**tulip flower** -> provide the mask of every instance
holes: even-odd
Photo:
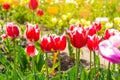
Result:
[[[44,14],[43,10],[38,10],[37,13],[38,16],[43,16]]]
[[[77,27],[71,26],[69,31],[68,32],[70,39],[72,45],[77,48],[80,48],[86,45],[87,39],[87,31],[80,25]]]
[[[45,37],[44,36],[41,40],[40,46],[43,51],[47,52],[51,52],[52,48],[52,44],[50,40],[50,38]]]
[[[87,31],[88,35],[92,36],[92,35],[96,34],[97,30],[92,26],[88,28],[88,33]]]
[[[98,46],[101,41],[102,41],[102,37],[98,36],[95,34],[92,36],[88,36],[87,45],[87,46],[89,49],[89,50],[93,51],[94,50],[98,50]]]
[[[26,35],[26,37],[29,41],[34,42],[38,41],[40,37],[40,30],[38,26],[38,25],[27,24],[26,27],[27,28],[25,33]]]
[[[115,34],[119,33],[119,31],[114,29],[107,29],[104,34],[104,38],[105,40],[110,38],[110,37],[115,35]]]
[[[29,4],[29,8],[33,10],[37,9],[38,5],[38,0],[30,0]]]
[[[92,26],[98,31],[102,30],[101,29],[101,23],[99,22],[95,22],[95,24],[94,22]]]
[[[56,51],[61,51],[65,49],[66,45],[66,36],[65,35],[59,36],[54,35],[50,35],[50,38],[52,43],[54,47],[52,48]]]
[[[33,44],[28,44],[25,50],[26,53],[30,56],[34,56],[38,54],[38,52]]]
[[[113,64],[117,63],[115,64],[120,64],[120,35],[116,35],[112,36],[108,39],[101,42],[100,41],[99,47],[99,51],[102,57],[109,61],[110,62],[115,63]]]
[[[6,26],[6,35],[9,37],[14,38],[19,36],[20,32],[18,26],[13,24],[14,23],[8,23]]]
[[[50,52],[53,50],[56,51],[60,51],[65,49],[66,45],[66,36],[65,35],[59,36],[54,35],[50,35],[50,37],[46,38],[47,37],[43,37],[41,40],[41,42],[40,46],[43,51]]]
[[[10,9],[10,4],[9,3],[5,3],[2,5],[3,9],[8,10]]]

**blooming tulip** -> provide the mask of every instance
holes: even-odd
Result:
[[[89,50],[93,51],[91,50],[98,50],[98,46],[101,41],[102,41],[102,37],[98,36],[95,34],[92,36],[88,36],[87,44],[87,48],[88,46]]]
[[[44,14],[43,10],[38,10],[37,13],[38,16],[43,16]]]
[[[80,48],[86,45],[87,39],[87,31],[80,25],[77,27],[73,27],[75,26],[70,27],[70,30],[68,32],[70,39],[72,45],[77,48]]]
[[[52,44],[50,40],[50,38],[45,37],[44,36],[41,40],[40,46],[42,50],[46,52],[50,52],[52,49]]]
[[[110,62],[120,64],[120,35],[116,35],[112,36],[108,39],[101,42],[100,41],[99,47],[99,51],[103,58],[104,58]]]
[[[56,51],[60,51],[65,49],[66,45],[66,36],[65,35],[59,36],[54,35],[50,35],[50,37],[46,38],[47,37],[43,37],[41,41],[40,46],[43,51],[49,52],[53,50]]]
[[[38,41],[40,37],[40,30],[38,26],[38,25],[27,24],[26,26],[27,28],[25,34],[26,32],[26,37],[29,41],[34,42]]]
[[[119,31],[114,29],[107,29],[104,34],[104,38],[105,40],[110,38],[110,37],[115,35],[115,34],[119,33]]]
[[[7,10],[10,9],[10,4],[9,3],[5,3],[2,5],[3,9]]]
[[[29,4],[29,8],[33,10],[37,9],[38,5],[38,0],[30,0]]]
[[[28,44],[25,50],[26,53],[30,56],[34,56],[38,54],[38,53],[34,45],[32,44]]]
[[[59,36],[54,35],[50,35],[50,38],[53,45],[53,48],[55,51],[60,50],[60,51],[65,49],[66,45],[66,36],[65,35]]]
[[[13,24],[14,23],[8,23],[6,26],[6,35],[9,37],[14,38],[19,36],[20,32],[18,26]]]

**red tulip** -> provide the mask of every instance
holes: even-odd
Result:
[[[38,10],[37,13],[38,16],[43,16],[44,14],[43,10]]]
[[[2,5],[3,9],[7,10],[10,9],[10,4],[9,3],[5,3]]]
[[[94,22],[92,26],[98,31],[102,30],[101,29],[101,23],[99,22],[95,22],[95,24]]]
[[[97,30],[92,26],[88,28],[88,35],[92,36],[92,35],[96,34]]]
[[[86,45],[87,39],[87,30],[86,30],[81,26],[77,26],[79,27],[74,27],[73,29],[69,28],[72,29],[68,31],[68,32],[70,39],[72,45],[77,48],[80,48]]]
[[[26,32],[26,37],[29,41],[34,42],[38,41],[40,37],[40,30],[38,26],[38,25],[27,24],[26,27],[27,27]]]
[[[38,0],[30,0],[29,4],[29,8],[33,10],[37,9],[38,5]]]
[[[113,29],[110,29],[106,30],[104,34],[104,38],[105,40],[110,38],[112,36],[118,33],[120,31]]]
[[[50,35],[50,37],[46,38],[47,37],[42,38],[40,45],[40,46],[43,51],[50,52],[53,50],[56,51],[60,51],[65,49],[66,45],[66,36],[65,35],[59,36],[54,35]]]
[[[98,46],[101,41],[102,41],[102,37],[98,36],[95,34],[92,36],[88,36],[87,45],[88,49],[92,51],[93,50],[98,50]]]
[[[53,45],[53,49],[56,51],[59,50],[64,50],[66,46],[66,36],[64,35],[61,36],[51,35],[50,38]]]
[[[8,23],[6,26],[6,35],[9,37],[14,38],[19,36],[20,32],[18,26],[13,24],[14,23]]]
[[[26,53],[30,56],[34,56],[38,54],[38,52],[33,44],[28,44],[25,50]]]
[[[53,48],[52,44],[50,40],[50,38],[43,37],[41,40],[40,46],[43,51],[47,52],[51,52],[52,48]]]

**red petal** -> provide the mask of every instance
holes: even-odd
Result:
[[[26,50],[25,50],[28,55],[31,56],[35,56],[36,53],[37,55],[37,51],[34,45],[33,44],[29,44],[26,48]]]

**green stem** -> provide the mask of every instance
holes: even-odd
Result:
[[[15,50],[16,46],[15,40],[14,38],[13,44],[14,50],[13,48],[14,56],[14,80],[17,80],[17,76],[16,69],[17,69],[16,64],[16,48]]]
[[[6,12],[6,24],[7,22],[7,15],[8,9]]]
[[[93,51],[94,55],[94,70],[95,68],[94,75],[95,73],[94,77],[96,80],[96,55],[95,51]]]
[[[107,76],[107,80],[111,80],[111,76],[110,65],[110,61],[108,64],[108,71]]]
[[[79,75],[79,71],[80,59],[80,49],[77,49],[76,47],[76,80],[80,79],[79,78],[78,75],[79,77],[78,73]]]
[[[91,55],[92,52],[90,50],[90,70],[91,68],[92,63],[91,65],[92,62],[92,53]]]
[[[35,73],[36,69],[35,58],[35,56],[33,56],[32,59],[32,67],[34,76],[34,80],[36,80],[36,71]]]
[[[59,80],[61,80],[61,66],[60,55],[60,51],[58,51],[58,56],[59,68],[58,66],[59,74]]]
[[[46,58],[45,62],[46,70],[46,80],[49,80],[49,76],[48,69],[48,55],[49,54],[45,53]]]
[[[33,21],[31,22],[35,23],[34,19],[35,20],[34,10],[32,10],[32,19]]]

